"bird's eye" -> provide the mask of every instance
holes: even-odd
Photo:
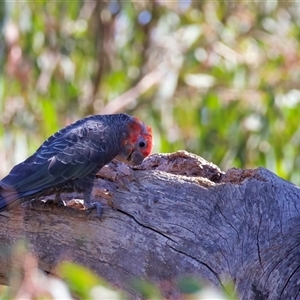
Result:
[[[144,148],[146,145],[146,143],[142,141],[140,143],[139,141],[139,146],[140,148]]]

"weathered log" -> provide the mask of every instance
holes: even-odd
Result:
[[[17,239],[27,238],[31,249],[39,258],[40,268],[48,272],[55,272],[55,267],[61,260],[71,260],[87,266],[116,286],[133,293],[128,278],[143,278],[161,286],[168,281],[172,293],[176,293],[175,279],[185,275],[191,275],[219,286],[226,280],[233,280],[240,299],[300,299],[300,191],[298,187],[278,177],[268,170],[261,168],[253,170],[229,169],[226,174],[216,166],[194,155],[182,151],[172,154],[157,154],[150,157],[140,166],[133,168],[114,162],[103,168],[98,175],[94,189],[94,198],[107,200],[101,222],[94,211],[88,215],[83,211],[73,208],[44,205],[42,201],[33,201],[0,216],[1,223],[0,234],[1,255],[0,260],[0,283],[5,284],[10,267],[10,249]],[[75,201],[69,201],[68,206],[82,206]]]

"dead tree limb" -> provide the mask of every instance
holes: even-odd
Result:
[[[175,279],[186,274],[200,278],[219,286],[226,280],[234,280],[240,299],[300,299],[300,191],[298,187],[278,177],[266,169],[260,168],[253,170],[230,169],[225,174],[216,166],[194,155],[182,151],[167,155],[157,154],[146,159],[142,165],[133,169],[114,162],[103,168],[99,174],[95,184],[94,193],[95,198],[105,199],[109,205],[105,206],[101,222],[93,211],[90,215],[73,208],[45,205],[40,201],[33,201],[0,217],[1,222],[0,237],[1,252],[0,261],[0,280],[2,284],[6,282],[10,266],[10,249],[19,238],[27,238],[32,251],[38,256],[41,268],[48,272],[55,272],[55,267],[61,260],[71,260],[87,266],[116,286],[132,293],[128,278],[143,278],[158,285],[168,281],[176,293]],[[77,205],[71,200],[68,205]]]

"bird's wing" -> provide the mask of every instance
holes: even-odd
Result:
[[[51,137],[30,157],[23,162],[17,165],[11,170],[10,174],[0,181],[0,185],[5,189],[10,189],[16,191],[20,197],[30,195],[40,191],[46,188],[53,187],[66,181],[84,177],[92,172],[98,167],[102,167],[114,157],[115,153],[109,153],[106,145],[107,133],[104,129],[102,124],[93,124],[96,122],[89,122],[83,125],[57,133]]]

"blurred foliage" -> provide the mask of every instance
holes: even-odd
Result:
[[[112,289],[104,280],[100,278],[93,272],[85,267],[79,265],[74,263],[68,262],[62,262],[58,268],[58,272],[60,276],[64,279],[68,286],[68,287],[72,294],[76,295],[76,298],[83,299],[111,299],[116,300],[121,299],[125,299],[125,295],[124,295],[116,289]]]
[[[299,124],[300,106],[300,1],[193,1],[187,0],[159,1],[108,1],[0,1],[0,64],[3,68],[0,77],[0,105],[1,113],[0,142],[1,176],[5,175],[14,164],[26,158],[50,135],[59,128],[89,114],[125,112],[138,116],[153,127],[155,136],[155,151],[168,152],[184,149],[195,153],[217,164],[225,170],[231,167],[250,167],[265,166],[279,175],[300,185],[300,158],[299,154],[300,138]]]
[[[52,271],[56,275],[50,274],[46,274],[38,268],[38,262],[35,256],[28,251],[28,246],[24,241],[20,241],[12,247],[12,264],[9,279],[9,286],[0,286],[0,300],[23,299],[29,300],[33,299],[40,300],[45,299],[62,300],[83,299],[92,300],[120,300],[131,299],[132,295],[128,294],[113,287],[89,269],[73,262],[63,261]],[[142,299],[157,300],[170,299],[170,295],[176,294],[176,299],[189,300],[205,300],[209,299],[230,300],[234,300],[238,299],[236,295],[234,287],[232,283],[227,284],[220,289],[207,284],[202,283],[194,277],[183,277],[168,283],[164,280],[156,285],[151,284],[146,280],[128,278],[124,279],[128,282],[132,281],[132,291]]]
[[[56,275],[46,274],[38,268],[38,262],[36,258],[32,253],[28,252],[28,247],[24,241],[20,241],[12,247],[12,264],[9,279],[9,287],[0,286],[0,300],[22,299],[27,300],[35,299],[39,300],[46,299],[68,300],[77,299],[98,300],[103,299],[120,300],[126,298],[123,294],[115,288],[115,290],[90,270],[77,264],[65,261],[60,263],[54,271]]]

